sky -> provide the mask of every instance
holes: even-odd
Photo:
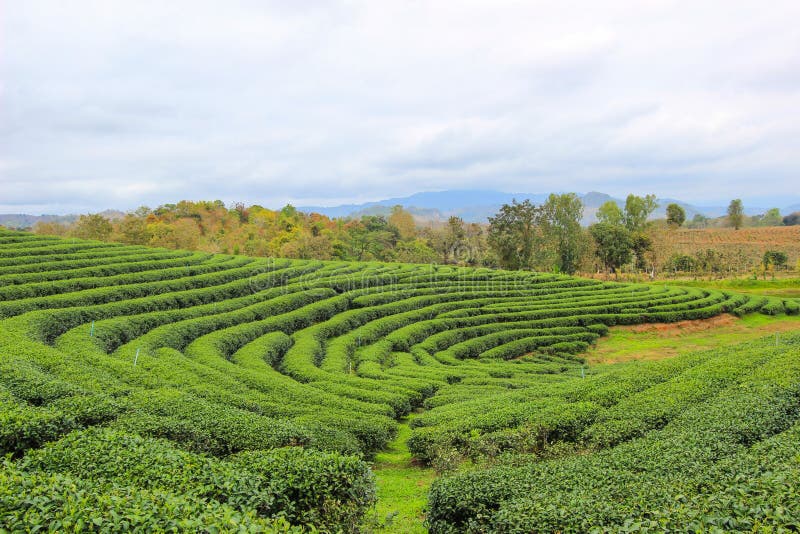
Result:
[[[218,199],[274,207],[285,205],[334,205],[447,189],[492,189],[510,192],[600,191],[615,195],[652,193],[708,206],[741,196],[747,202],[781,206],[800,202],[800,5],[797,0],[584,1],[436,0],[325,1],[81,0],[0,0],[0,213],[64,213],[154,206],[183,199]]]

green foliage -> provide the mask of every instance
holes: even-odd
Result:
[[[675,228],[679,227],[683,225],[686,219],[686,214],[684,209],[679,205],[675,203],[668,204],[666,209],[667,221],[668,225]]]
[[[610,200],[602,204],[598,210],[597,215],[598,222],[613,225],[622,225],[625,221],[625,216],[622,210],[615,201]]]
[[[596,245],[596,255],[604,267],[614,273],[621,266],[631,261],[633,250],[634,240],[629,230],[622,226],[605,223],[598,223],[590,227],[590,233]]]
[[[668,427],[694,404],[708,401],[765,367],[759,353],[658,365],[607,372],[587,367],[581,354],[613,325],[709,318],[726,312],[799,313],[800,304],[789,298],[754,297],[723,291],[603,282],[557,274],[430,265],[298,260],[257,260],[247,257],[176,252],[0,231],[0,454],[9,456],[0,470],[0,530],[34,530],[42,525],[58,530],[286,530],[301,526],[329,531],[356,532],[375,499],[375,483],[365,462],[395,438],[398,418],[424,406],[404,430],[415,459],[456,474],[464,461],[480,467],[573,457],[575,452],[626,446]],[[566,271],[581,238],[577,198],[554,195],[544,207],[523,207],[536,217],[533,233],[546,247],[529,253]],[[497,516],[468,519],[478,525],[534,525],[523,495],[508,494],[508,515],[492,500]],[[397,211],[390,220],[372,217],[359,222],[361,230],[394,240],[410,234],[409,219]],[[271,222],[291,233],[309,222],[321,237],[327,228],[287,207]],[[240,206],[225,213],[240,222],[269,224],[269,213]],[[454,219],[451,246],[472,246],[474,229]],[[198,205],[183,202],[151,216],[194,218]],[[436,528],[462,528],[436,498]],[[621,232],[634,243],[625,226],[599,223],[592,231]],[[506,229],[525,229],[512,208]],[[501,491],[505,477],[488,485]],[[474,497],[452,492],[467,504]],[[216,203],[201,208],[223,213]],[[379,253],[366,247],[365,258]]]
[[[732,227],[737,230],[742,227],[744,220],[744,210],[742,201],[739,199],[733,199],[730,203],[727,209],[728,224]]]
[[[640,232],[644,230],[647,224],[648,218],[658,206],[655,195],[648,195],[641,197],[631,194],[626,198],[624,217],[624,222],[627,229],[632,232]]]
[[[543,223],[544,217],[542,208],[534,205],[527,199],[520,203],[515,200],[509,205],[503,205],[497,215],[488,219],[490,223],[488,237],[490,245],[498,256],[501,266],[508,269],[530,269],[535,263],[535,256],[543,249],[544,237],[539,229]]]

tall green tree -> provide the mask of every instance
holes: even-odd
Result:
[[[669,226],[673,228],[677,228],[683,225],[686,219],[686,213],[684,209],[679,205],[675,203],[671,203],[666,207],[667,222]]]
[[[643,197],[631,194],[626,198],[624,219],[626,228],[630,231],[635,232],[640,232],[644,230],[647,224],[648,217],[658,208],[655,195],[647,195]]]
[[[579,197],[573,193],[566,194],[551,194],[543,206],[544,238],[551,242],[556,253],[556,259],[557,265],[561,272],[572,274],[577,271],[581,257],[585,249],[585,241],[581,223],[584,207]]]
[[[744,211],[743,204],[741,199],[733,199],[730,203],[727,210],[728,224],[737,230],[743,226],[744,216]]]
[[[761,219],[760,224],[763,226],[781,226],[783,223],[783,219],[780,212],[779,208],[772,208],[765,213]]]
[[[511,204],[503,205],[497,215],[489,218],[489,227],[488,238],[489,244],[497,257],[501,267],[509,269],[529,269],[533,267],[534,261],[534,254],[537,248],[543,241],[540,229],[543,216],[542,209],[534,205],[527,199],[519,204],[515,199]]]
[[[597,212],[597,216],[598,222],[616,225],[624,224],[624,214],[622,210],[615,201],[609,200],[600,206]]]
[[[590,227],[590,233],[595,243],[595,253],[605,269],[615,274],[620,267],[630,262],[632,258],[633,248],[633,239],[630,231],[622,225],[617,225],[606,223],[596,223]]]

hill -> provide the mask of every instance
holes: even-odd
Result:
[[[416,193],[406,197],[398,197],[372,202],[334,206],[298,206],[299,211],[320,213],[330,217],[356,217],[367,214],[387,214],[392,206],[399,205],[411,212],[421,222],[444,222],[451,216],[459,216],[466,222],[484,223],[498,212],[501,206],[515,200],[520,201],[528,199],[536,205],[545,201],[549,194],[537,193],[508,193],[491,190],[446,190],[444,191]],[[658,199],[659,207],[653,214],[652,218],[666,218],[666,205],[673,202],[682,206],[686,211],[688,220],[698,214],[713,218],[725,215],[727,206],[712,206],[698,207],[684,201],[668,198]],[[588,225],[596,221],[596,210],[605,202],[611,200],[623,206],[625,200],[600,192],[589,192],[579,195],[585,206],[583,224]],[[745,204],[746,215],[753,215],[764,213],[767,208],[756,207]],[[787,208],[781,211],[787,213],[795,210]]]

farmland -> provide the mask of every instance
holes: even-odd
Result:
[[[779,335],[651,360],[595,366],[585,355],[613,327],[764,315],[792,323],[800,305],[794,297],[741,293],[736,290],[607,282],[555,274],[416,264],[254,258],[0,232],[0,454],[7,455],[0,470],[0,529],[109,530],[129,529],[194,531],[213,525],[222,530],[355,530],[386,527],[385,517],[374,518],[376,498],[404,500],[421,529],[419,502],[402,488],[404,477],[419,482],[427,497],[427,528],[434,532],[586,531],[601,524],[612,530],[720,530],[787,529],[800,522],[800,495],[794,482],[800,475],[800,335],[787,328]],[[386,515],[396,503],[381,502],[376,508]],[[408,516],[395,522],[408,531]]]

